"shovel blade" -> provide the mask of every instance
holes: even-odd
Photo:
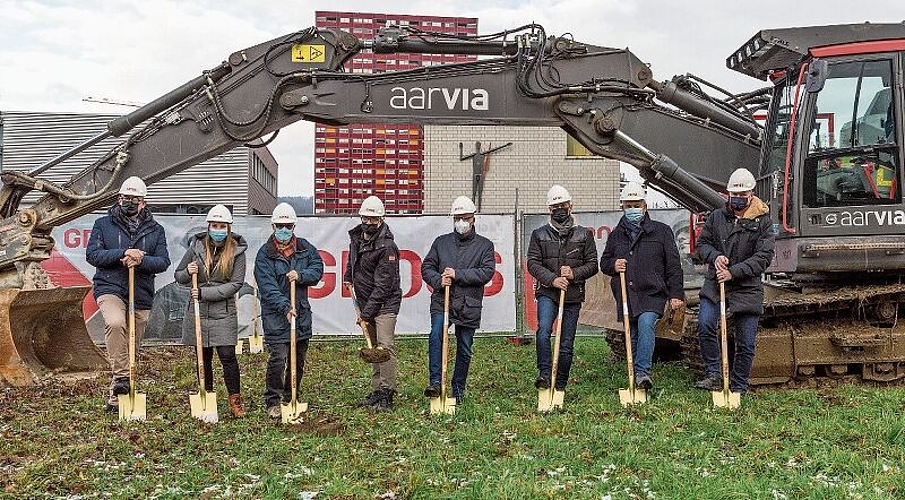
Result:
[[[430,398],[430,412],[432,415],[441,414],[448,414],[450,415],[455,414],[456,408],[456,398],[447,398],[437,397],[435,398]]]
[[[249,353],[254,354],[263,352],[263,337],[258,335],[253,335],[248,337],[249,347]]]
[[[217,410],[216,394],[212,392],[205,392],[207,393],[189,394],[190,401],[191,413],[193,417],[207,423],[217,423],[219,420]]]
[[[286,424],[299,424],[304,422],[304,417],[308,410],[308,402],[291,402],[287,404],[281,404],[281,423]]]
[[[564,391],[551,388],[552,389],[538,389],[538,412],[548,412],[554,409],[562,409],[564,404]]]
[[[361,348],[359,351],[360,358],[369,363],[376,364],[382,363],[388,361],[391,356],[391,352],[383,347],[374,347],[372,348]]]
[[[629,406],[635,404],[640,404],[648,402],[648,396],[647,391],[636,387],[634,390],[630,389],[620,389],[619,392],[620,403],[624,406]]]
[[[723,408],[736,409],[740,407],[740,394],[738,393],[726,391],[712,391],[713,406]]]
[[[242,354],[243,352],[244,343],[242,339],[238,339],[237,343],[235,347],[235,352],[237,356]]]
[[[119,422],[132,421],[142,421],[146,420],[146,394],[142,393],[135,393],[134,396],[127,395],[118,395]]]

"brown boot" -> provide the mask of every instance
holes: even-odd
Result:
[[[228,404],[230,411],[235,418],[241,418],[245,416],[246,412],[240,394],[233,394],[228,396]]]

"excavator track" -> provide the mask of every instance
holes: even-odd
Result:
[[[750,382],[752,386],[793,388],[834,386],[844,383],[859,383],[867,385],[885,385],[905,383],[905,322],[898,321],[905,302],[905,284],[827,288],[800,293],[779,291],[768,298],[758,332],[756,353]],[[697,339],[697,310],[688,309],[680,345],[684,361],[696,375],[704,375]],[[730,340],[732,335],[730,318]]]

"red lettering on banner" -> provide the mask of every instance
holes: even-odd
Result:
[[[484,287],[484,296],[487,297],[498,294],[502,289],[504,282],[503,275],[499,271],[495,270],[491,281]],[[502,263],[502,258],[498,252],[494,252],[495,263],[498,265]]]
[[[329,296],[335,289],[337,280],[336,275],[332,270],[336,265],[336,260],[334,256],[328,252],[323,250],[317,250],[324,263],[324,272],[320,282],[315,286],[309,287],[308,293],[309,298],[318,299]]]
[[[609,226],[604,225],[596,229],[595,233],[596,239],[603,239],[604,237],[608,237],[612,230]]]
[[[422,260],[414,251],[408,250],[399,250],[400,261],[407,261],[411,266],[411,275],[409,291],[403,294],[403,298],[408,298],[414,296],[420,291],[422,282],[421,268]]]
[[[81,230],[74,228],[70,228],[64,231],[64,245],[68,248],[87,248],[89,237],[90,239],[91,229],[85,229]]]

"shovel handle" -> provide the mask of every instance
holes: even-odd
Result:
[[[349,290],[353,303],[357,318],[356,324],[358,324],[362,331],[366,341],[367,349],[373,349],[373,343],[370,336],[370,325],[362,319],[360,310],[355,292],[354,286],[349,288]]]
[[[728,359],[727,318],[726,309],[725,286],[725,282],[720,282],[720,315],[721,337],[721,368],[723,383],[723,390],[727,395],[729,392],[729,374]]]
[[[199,306],[199,301],[197,297],[193,297],[194,313],[195,330],[196,352],[199,384],[199,393],[203,399],[206,396],[205,381],[203,366],[201,320]],[[197,273],[192,274],[192,290],[199,290]]]
[[[253,294],[253,314],[252,318],[253,336],[258,337],[259,335],[257,324],[258,313],[258,290],[256,284],[252,284]]]
[[[128,306],[129,310],[129,344],[128,348],[129,352],[130,392],[130,396],[134,401],[136,378],[136,347],[135,308],[135,268],[129,265],[128,270],[129,302]]]
[[[447,395],[447,386],[446,382],[447,374],[448,352],[448,340],[449,318],[450,292],[450,286],[446,285],[444,288],[444,312],[442,336],[441,383],[441,401],[445,403]]]
[[[296,281],[290,281],[290,292],[291,308],[290,310],[293,314],[290,320],[290,351],[291,395],[291,402],[293,410],[296,408],[297,402],[297,367],[296,363],[297,355],[296,320],[295,314],[296,312]]]
[[[624,271],[620,271],[621,296],[622,300],[622,311],[624,328],[626,360],[629,384],[629,390],[634,392],[634,373],[633,356],[631,338],[631,328],[630,324],[628,300],[627,293],[626,277]]]

